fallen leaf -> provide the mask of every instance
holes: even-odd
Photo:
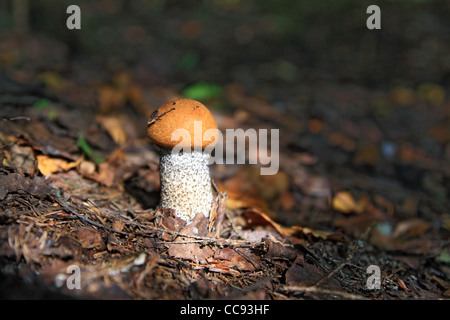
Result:
[[[142,105],[144,101],[144,94],[142,88],[136,84],[131,84],[127,89],[127,97],[128,99],[133,105],[138,106]]]
[[[13,193],[18,191],[22,191],[33,195],[37,197],[42,198],[46,196],[52,192],[52,190],[45,182],[42,177],[27,178],[17,173],[11,173],[6,175],[0,173],[0,178],[1,182],[0,187],[0,200],[3,200],[9,193]]]
[[[415,94],[410,88],[404,87],[397,87],[393,89],[392,88],[390,95],[391,100],[395,105],[404,106],[409,106],[413,104],[415,102],[416,98]]]
[[[331,190],[330,181],[326,178],[322,176],[312,174],[314,175],[305,175],[301,181],[299,182],[302,192],[311,197],[322,198],[329,198],[331,195]]]
[[[10,143],[14,143],[9,148],[4,150],[4,154],[3,163],[5,165],[16,169],[20,169],[20,171],[25,172],[32,175],[36,173],[36,169],[35,164],[36,159],[32,148],[28,146],[21,146],[16,143],[18,142],[8,139]],[[0,141],[4,146],[3,142],[4,140],[0,136]]]
[[[38,169],[45,177],[53,173],[67,171],[76,167],[82,162],[83,158],[84,157],[80,157],[77,161],[70,162],[60,158],[54,158],[44,155],[38,155],[37,157],[38,165]]]
[[[224,249],[219,249],[215,251],[214,256],[215,259],[222,260],[221,262],[228,267],[235,268],[239,270],[254,271],[256,267],[252,263],[243,257],[243,255],[230,248],[222,248]]]
[[[296,202],[289,193],[289,177],[285,172],[280,171],[273,175],[260,175],[258,167],[244,167],[237,174],[221,183],[220,181],[217,182],[218,188],[221,192],[226,191],[227,195],[226,207],[230,209],[257,208],[272,217],[276,216],[273,209],[275,209],[268,204],[272,203],[279,205],[283,203],[276,203],[281,196],[285,193],[286,207],[291,208]]]
[[[414,218],[409,220],[400,221],[396,226],[393,232],[392,237],[399,239],[409,239],[421,235],[431,227],[431,224],[423,220]]]
[[[347,151],[352,151],[354,150],[356,145],[355,141],[350,138],[344,134],[340,132],[333,132],[328,136],[329,142],[333,145],[337,146]]]
[[[64,83],[63,79],[59,73],[52,71],[46,71],[39,74],[38,77],[40,79],[44,82],[45,85],[54,91],[58,92],[64,89]]]
[[[79,227],[76,231],[75,233],[76,241],[80,244],[82,248],[89,249],[97,248],[97,249],[101,250],[105,248],[106,247],[104,242],[99,231],[95,230],[91,228],[83,227]]]
[[[370,143],[361,143],[358,147],[354,155],[354,159],[355,163],[365,165],[370,165],[375,166],[377,163],[379,159],[379,150],[377,146],[377,145]]]
[[[284,211],[288,211],[294,208],[296,202],[294,197],[291,192],[286,191],[286,192],[281,193],[277,202],[282,209]]]
[[[256,208],[249,208],[243,212],[243,216],[246,222],[246,227],[249,228],[255,225],[270,225],[276,229],[280,234],[285,235],[285,229],[280,225],[271,219],[267,214]]]
[[[361,215],[357,215],[335,219],[334,224],[335,228],[342,229],[344,233],[352,236],[356,238],[360,238],[374,222],[378,220],[377,218],[371,215],[367,214],[363,214]]]
[[[316,238],[327,239],[336,239],[340,241],[342,240],[336,235],[332,232],[324,230],[318,230],[305,227],[295,226],[293,226],[289,228],[284,228],[285,230],[285,234],[288,235],[295,235],[300,233],[306,235],[311,235]]]
[[[392,216],[394,213],[395,208],[393,203],[388,200],[380,195],[379,196],[378,194],[373,197],[374,204],[385,208],[388,215],[388,216]]]
[[[106,186],[112,186],[114,182],[116,168],[109,163],[107,162],[103,162],[105,163],[101,163],[98,167],[98,173],[97,171],[94,175],[88,176],[92,179]]]
[[[424,83],[419,86],[418,90],[418,94],[419,98],[429,103],[433,106],[438,106],[442,104],[445,100],[446,96],[445,89],[440,86],[440,85],[429,83]]]
[[[354,213],[362,213],[366,208],[369,203],[369,199],[367,195],[364,195],[359,201],[355,201],[351,193],[347,191],[341,191],[336,193],[332,200],[331,204],[333,209],[342,213],[347,213],[345,214]]]
[[[115,142],[119,145],[124,144],[127,140],[127,135],[125,131],[120,117],[114,116],[97,116],[96,121],[102,125],[102,126],[108,133]]]
[[[109,85],[103,85],[98,89],[99,109],[100,113],[107,113],[120,108],[125,102],[125,95],[123,92],[116,89]]]
[[[125,223],[124,222],[115,220],[113,223],[113,224],[112,228],[119,231],[123,231],[124,227],[125,227]]]
[[[384,250],[389,250],[402,251],[410,253],[419,254],[430,253],[434,248],[431,240],[426,237],[423,233],[432,226],[428,223],[419,219],[407,219],[409,220],[402,221],[397,224],[394,230],[391,234],[383,234],[378,228],[374,228],[370,236],[370,243],[371,243]]]
[[[286,227],[279,224],[274,221],[265,213],[255,208],[249,208],[243,212],[243,216],[247,223],[246,227],[248,228],[255,225],[270,225],[274,228],[283,236],[292,236],[298,234],[311,235],[318,238],[327,239],[328,236],[332,234],[331,232],[322,230],[314,230],[309,228],[297,226]]]
[[[316,119],[312,119],[308,121],[308,130],[312,133],[318,133],[322,131],[324,127],[324,123],[322,120]]]
[[[90,176],[94,174],[96,170],[96,164],[90,161],[85,160],[81,162],[78,168],[79,172],[82,176],[86,177]]]
[[[189,260],[201,263],[206,263],[207,259],[213,256],[214,252],[211,248],[192,241],[196,238],[178,236],[175,240],[173,244],[169,242],[165,245],[169,246],[168,254],[173,257]],[[203,214],[199,213],[192,220],[189,224],[184,226],[179,232],[185,235],[206,236],[208,232],[208,219]]]

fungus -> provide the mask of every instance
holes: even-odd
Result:
[[[196,214],[201,213],[208,219],[213,201],[213,195],[209,167],[209,155],[204,148],[215,145],[218,135],[217,124],[212,114],[204,105],[197,101],[189,99],[180,99],[166,103],[153,113],[147,125],[147,137],[160,147],[160,173],[161,191],[160,207],[173,209],[176,216],[189,223],[194,218]]]

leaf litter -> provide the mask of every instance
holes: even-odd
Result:
[[[138,61],[131,71],[115,71],[88,84],[84,81],[99,69],[74,68],[73,79],[65,77],[66,47],[48,39],[37,38],[24,44],[37,46],[45,59],[28,61],[24,70],[12,70],[11,77],[0,74],[0,202],[0,269],[2,274],[16,274],[25,283],[41,282],[61,294],[78,298],[179,299],[233,298],[270,299],[437,299],[449,297],[449,165],[448,96],[444,85],[425,83],[415,86],[406,84],[373,90],[360,86],[347,85],[345,81],[306,82],[290,90],[297,69],[287,60],[274,61],[274,74],[265,74],[265,81],[282,82],[279,89],[263,84],[261,91],[238,83],[198,82],[199,77],[193,77],[185,89],[163,85],[166,74],[164,59],[156,54],[145,61]],[[209,223],[201,215],[187,227],[168,210],[158,209],[159,182],[157,149],[148,143],[143,134],[147,119],[157,106],[184,93],[210,99],[221,128],[282,128],[279,174],[268,177],[259,176],[256,166],[211,166],[217,197]],[[81,269],[83,291],[74,291],[67,288],[68,268],[74,265]],[[371,290],[366,286],[367,268],[373,264],[381,268],[381,289]],[[6,43],[1,62],[15,66],[17,56],[6,50],[14,47],[14,37],[1,37]],[[160,66],[152,73],[144,72],[149,59]],[[291,71],[279,79],[280,67]],[[267,64],[254,68],[267,73]],[[46,63],[53,70],[44,72]],[[55,55],[45,54],[50,47]]]
[[[395,221],[391,218],[398,205],[369,189],[359,195],[349,192],[349,185],[342,185],[332,194],[330,181],[319,175],[302,172],[303,180],[288,179],[289,170],[300,170],[292,164],[287,164],[284,170],[271,177],[260,177],[252,167],[240,169],[227,179],[219,179],[211,223],[201,213],[187,226],[169,210],[145,207],[125,190],[134,177],[154,183],[136,184],[134,188],[153,188],[149,196],[158,197],[157,151],[137,140],[131,145],[124,131],[112,132],[119,123],[108,124],[109,118],[96,118],[101,126],[96,130],[105,130],[113,140],[108,149],[98,148],[100,141],[91,140],[93,147],[78,133],[64,127],[62,136],[72,143],[54,145],[51,152],[32,136],[47,136],[54,131],[54,122],[36,126],[31,136],[24,121],[8,121],[1,133],[3,143],[2,154],[0,197],[3,207],[1,233],[5,242],[0,250],[3,261],[12,261],[30,272],[45,278],[48,285],[58,287],[64,294],[75,294],[62,284],[67,277],[66,268],[74,264],[82,268],[84,290],[74,296],[91,298],[104,297],[139,299],[189,299],[192,291],[199,298],[241,297],[258,294],[263,299],[334,298],[353,299],[422,297],[431,298],[439,297],[438,292],[448,290],[448,279],[435,274],[427,289],[414,290],[422,280],[413,277],[411,262],[392,261],[396,251],[405,254],[427,254],[432,259],[433,240],[422,237],[433,226],[424,219],[412,218]],[[381,264],[384,270],[383,291],[371,292],[365,288],[365,269],[369,263]],[[307,212],[294,198],[304,193],[302,202],[316,207],[319,224],[311,217],[302,221],[300,217],[289,223],[289,213],[284,219],[280,211]],[[407,209],[405,213],[417,210],[410,197],[402,205]],[[205,289],[198,289],[199,280],[208,284]],[[277,199],[289,202],[278,206]],[[334,220],[334,228],[329,224]]]

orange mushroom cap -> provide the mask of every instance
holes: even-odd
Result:
[[[204,150],[209,144],[213,145],[217,142],[218,134],[218,129],[217,124],[211,112],[200,102],[190,99],[179,99],[168,102],[160,107],[152,116],[147,125],[147,137],[156,144],[167,149],[171,149],[178,145],[181,147],[200,147]],[[178,135],[174,135],[175,141],[172,141],[172,135],[176,129],[185,129],[190,136],[190,140],[184,142],[182,136]],[[208,132],[205,136],[205,132],[211,128],[216,130]],[[195,122],[198,121],[196,131]],[[201,132],[199,129],[201,126]]]

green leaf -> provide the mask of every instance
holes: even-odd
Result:
[[[80,135],[76,144],[90,160],[91,160],[97,165],[103,162],[104,160],[102,156],[95,152],[84,138]]]
[[[223,89],[220,85],[201,81],[191,85],[184,89],[182,93],[185,97],[197,100],[206,100],[221,97],[223,93]]]
[[[50,106],[51,105],[51,101],[47,99],[43,99],[39,100],[33,104],[33,108],[40,109],[44,109]]]
[[[446,251],[443,250],[440,255],[435,259],[439,262],[441,262],[446,264],[450,264],[450,253]]]
[[[48,113],[48,119],[52,121],[56,120],[57,116],[57,111],[55,109],[51,109]]]

